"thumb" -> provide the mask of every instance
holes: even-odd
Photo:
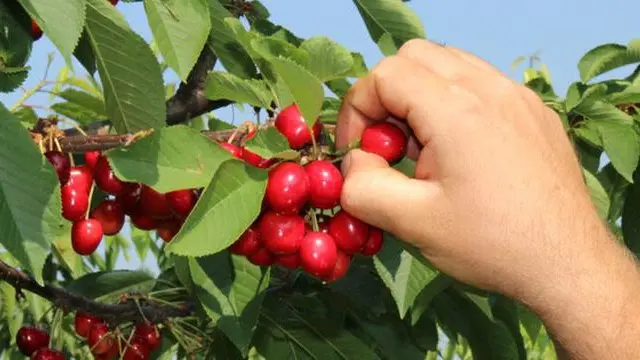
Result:
[[[433,209],[441,208],[437,205],[441,191],[437,183],[424,180],[413,179],[390,167],[386,160],[377,155],[354,149],[348,153],[343,160],[342,169],[345,178],[341,198],[341,205],[344,210],[361,220],[369,224],[380,228],[415,244],[424,243],[424,238],[429,236],[427,228],[433,215]]]

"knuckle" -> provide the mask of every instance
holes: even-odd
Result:
[[[398,50],[398,55],[406,55],[414,53],[418,51],[422,51],[424,50],[427,43],[425,40],[416,38],[415,39],[411,39],[405,42]]]

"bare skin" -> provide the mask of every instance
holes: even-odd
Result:
[[[527,305],[541,317],[568,359],[630,359],[640,357],[640,271],[633,257],[613,239],[591,202],[577,157],[557,115],[545,106],[534,92],[514,82],[482,60],[461,50],[415,39],[405,44],[396,56],[386,58],[365,77],[356,82],[344,99],[337,126],[337,145],[340,149],[358,137],[368,124],[393,118],[400,119],[411,138],[408,156],[417,161],[414,177],[408,177],[390,167],[380,156],[352,150],[343,161],[345,181],[341,203],[346,210],[365,221],[390,232],[419,248],[426,258],[441,270],[461,281],[509,296]]]

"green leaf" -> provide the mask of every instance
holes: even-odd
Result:
[[[332,80],[325,83],[326,86],[337,96],[341,98],[343,98],[351,87],[351,83],[345,79],[341,79],[337,80]]]
[[[590,172],[583,168],[583,174],[585,178],[585,182],[588,188],[592,202],[593,202],[601,219],[606,220],[608,216],[610,205],[610,200],[608,195],[606,191],[603,187],[599,180]]]
[[[85,0],[18,0],[24,8],[40,27],[57,48],[68,63],[71,63],[71,56],[82,33],[83,27],[85,20]]]
[[[385,284],[389,288],[397,306],[400,315],[403,319],[408,310],[413,304],[418,294],[438,275],[437,271],[427,266],[404,249],[397,239],[393,238],[390,234],[384,233],[384,245],[382,249],[378,254],[374,256],[374,263],[376,270]]]
[[[300,48],[306,50],[310,55],[308,64],[306,68],[321,81],[326,81],[341,78],[346,73],[354,67],[354,59],[349,51],[339,44],[324,36],[316,36],[305,40],[300,46]]]
[[[312,59],[312,55],[303,48],[299,48],[292,44],[284,40],[270,37],[260,37],[254,34],[255,38],[251,41],[251,45],[255,52],[257,52],[262,57],[266,59],[279,58],[286,58],[308,69],[308,65]]]
[[[604,97],[608,87],[604,84],[597,84],[589,86],[577,82],[572,84],[569,88],[567,92],[567,97],[565,103],[567,113],[583,103],[589,101],[598,100]]]
[[[640,174],[636,173],[636,180],[629,188],[627,194],[623,208],[622,215],[622,230],[626,246],[635,254],[640,257],[640,181],[636,181],[640,178]]]
[[[274,157],[280,153],[290,150],[290,148],[286,138],[274,127],[269,127],[265,130],[257,131],[255,136],[253,137],[245,143],[245,148],[252,152],[257,154],[264,158],[268,159]]]
[[[259,19],[261,20],[254,21],[251,25],[251,30],[256,31],[268,37],[283,40],[296,46],[299,46],[304,40],[294,34],[289,30],[280,25],[277,25],[265,19]]]
[[[20,263],[20,267],[29,272],[38,282],[42,282],[42,270],[54,236],[61,233],[62,228],[60,186],[55,172],[50,164],[40,152],[30,135],[15,117],[0,102],[0,228],[2,232],[0,242],[13,257]]]
[[[35,111],[32,107],[26,107],[22,106],[13,112],[13,113],[16,117],[20,119],[21,122],[31,124],[29,125],[34,125],[39,121],[39,117]]]
[[[167,247],[168,252],[180,255],[198,257],[212,254],[222,251],[238,239],[257,217],[260,211],[268,176],[267,172],[261,169],[255,168],[238,160],[232,159],[223,163],[203,192],[198,202],[178,233]]]
[[[217,118],[213,116],[211,116],[208,120],[208,129],[211,131],[215,131],[226,130],[235,129],[235,126],[229,123]]]
[[[205,86],[205,95],[208,99],[213,100],[225,99],[240,103],[247,104],[264,108],[271,108],[272,95],[265,83],[261,80],[249,79],[243,79],[237,76],[227,72],[217,71],[213,71],[208,74]]]
[[[99,115],[107,116],[106,115],[105,107],[103,99],[97,97],[87,92],[70,89],[66,89],[56,94],[56,95],[68,101],[82,106],[88,109]]]
[[[502,322],[508,329],[515,342],[519,355],[518,359],[523,360],[527,360],[527,350],[525,349],[524,340],[520,331],[520,326],[518,308],[518,304],[512,300],[500,295],[494,295],[492,301],[492,312],[494,317]]]
[[[156,281],[151,275],[143,271],[118,270],[112,271],[103,271],[88,274],[69,283],[66,287],[68,290],[87,297],[98,300],[103,300],[115,298],[124,293],[131,292],[147,292],[155,285]]]
[[[96,58],[101,81],[104,88],[105,106],[108,115],[118,133],[129,133],[151,128],[156,129],[164,126],[166,115],[163,80],[161,70],[157,60],[150,48],[144,39],[130,29],[123,15],[108,2],[103,0],[87,0],[87,10],[86,31]],[[122,49],[127,49],[126,55],[122,54]]]
[[[624,124],[613,122],[599,124],[598,128],[602,141],[605,152],[618,172],[629,182],[633,182],[633,174],[638,164],[640,157],[640,137],[632,124]]]
[[[71,222],[65,222],[63,231],[53,239],[53,252],[58,260],[64,268],[66,268],[73,277],[77,278],[85,274],[85,268],[84,270],[83,260],[74,250],[71,243]]]
[[[622,214],[622,210],[630,183],[624,179],[624,177],[618,173],[613,164],[609,163],[602,168],[600,172],[598,172],[596,176],[606,193],[611,203],[609,207],[608,218],[608,222],[617,222]]]
[[[426,38],[426,34],[422,23],[419,17],[406,5],[396,0],[353,0],[363,20],[372,39],[377,43],[379,47],[386,56],[392,54],[388,45],[394,45],[397,49],[408,40],[416,38]]]
[[[207,40],[211,26],[208,4],[203,0],[146,0],[144,5],[152,33],[164,59],[171,69],[175,71],[182,81],[186,81],[189,73],[196,62]]]
[[[106,153],[108,159],[117,176],[126,181],[145,183],[161,193],[181,189],[202,187],[208,183],[215,172],[222,163],[231,158],[230,154],[205,136],[185,125],[177,125],[171,127],[161,128],[149,136],[139,139],[129,146],[112,150]]]
[[[628,65],[633,63],[640,62],[640,39],[634,39],[626,46],[618,44],[606,44],[595,47],[589,51],[579,60],[578,67],[580,74],[581,80],[586,83],[593,78],[599,75],[622,66]]]
[[[231,73],[242,78],[250,78],[255,77],[257,73],[255,64],[252,59],[242,45],[237,41],[235,32],[229,27],[225,21],[226,18],[233,18],[232,14],[217,0],[209,0],[210,7],[211,25],[211,34],[209,44],[213,51],[219,59],[224,68]]]
[[[329,124],[335,124],[337,121],[338,114],[342,103],[340,99],[328,97],[325,97],[319,117],[322,123]]]
[[[195,293],[208,316],[215,322],[217,327],[224,332],[240,351],[243,355],[247,354],[252,337],[257,324],[264,295],[270,279],[270,269],[263,270],[261,267],[251,264],[245,257],[233,256],[226,252],[214,255],[195,259],[189,258],[189,266],[195,286]]]
[[[97,71],[96,59],[92,49],[90,41],[87,34],[85,30],[83,30],[82,34],[74,51],[74,56],[88,72],[92,75]]]
[[[27,79],[28,72],[21,72],[12,74],[6,71],[6,67],[24,67],[30,56],[33,42],[29,35],[17,21],[13,17],[4,3],[0,2],[0,63],[4,64],[0,66],[0,92],[10,92],[16,89]],[[13,5],[19,7],[19,5]]]
[[[103,121],[108,119],[106,115],[99,114],[85,107],[81,104],[76,103],[72,102],[59,102],[51,105],[51,109],[57,113],[64,116],[69,118],[77,122],[82,125],[88,124],[92,123],[96,121]]]

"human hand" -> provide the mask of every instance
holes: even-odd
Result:
[[[405,44],[396,56],[386,58],[367,76],[359,80],[345,97],[339,116],[336,132],[337,147],[341,148],[358,138],[367,125],[392,118],[400,119],[411,138],[407,155],[416,161],[415,175],[410,178],[392,168],[379,156],[358,150],[351,151],[343,161],[345,180],[341,202],[344,209],[360,219],[385,230],[414,245],[438,268],[461,281],[486,289],[500,292],[529,304],[565,336],[570,337],[575,332],[562,333],[563,326],[575,326],[552,322],[558,311],[567,311],[557,318],[566,321],[582,320],[591,305],[602,303],[599,309],[618,319],[627,300],[611,301],[611,297],[629,299],[629,284],[638,281],[638,275],[625,253],[610,237],[606,227],[598,217],[583,180],[579,162],[557,114],[545,106],[533,91],[512,81],[485,62],[465,52],[420,40],[414,40]],[[604,296],[598,293],[606,282],[611,295]],[[630,281],[613,284],[611,277]],[[586,296],[590,306],[575,296]]]

